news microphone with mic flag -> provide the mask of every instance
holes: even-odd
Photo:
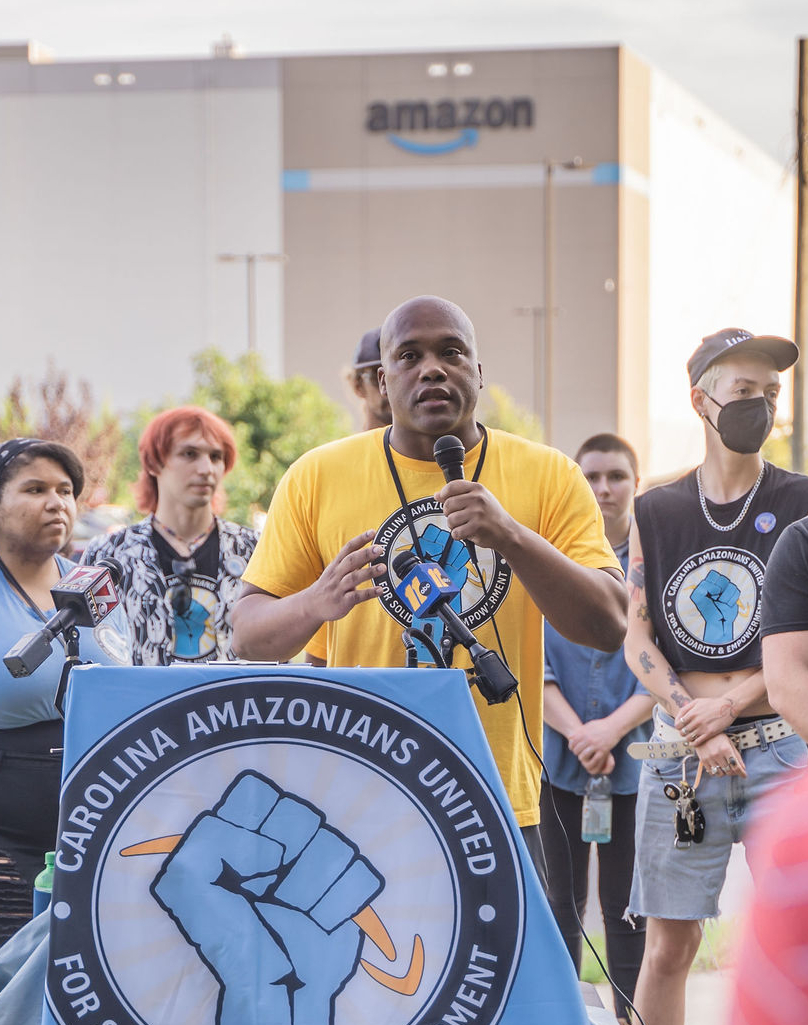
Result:
[[[428,615],[434,615],[441,619],[453,639],[469,651],[476,675],[474,681],[489,704],[500,703],[509,699],[517,688],[518,682],[498,654],[480,643],[448,603],[460,592],[439,565],[433,562],[422,562],[412,551],[400,552],[393,560],[392,568],[401,579],[395,590],[398,597],[413,614],[421,618]]]
[[[79,626],[94,627],[120,603],[116,588],[123,575],[122,565],[115,558],[105,558],[94,565],[74,567],[50,589],[57,612],[38,632],[26,634],[9,650],[2,660],[14,678],[30,676],[50,655],[52,642],[62,633],[68,642],[78,640],[72,633]]]

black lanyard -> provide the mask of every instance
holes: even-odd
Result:
[[[384,449],[390,472],[396,488],[400,503],[408,525],[414,547],[421,561],[425,561],[409,504],[404,493],[402,484],[393,459],[390,440],[391,427],[387,426],[383,438]],[[472,478],[472,482],[477,482],[483,467],[487,450],[488,440],[488,434],[484,425],[477,423],[477,427],[482,431],[482,442],[479,457]],[[446,556],[448,548],[453,540],[450,538],[445,549],[438,560],[439,565],[443,565],[442,561]]]
[[[46,616],[34,600],[30,597],[11,572],[2,559],[0,559],[0,569],[13,589],[17,591],[24,601],[43,623],[48,621]]]
[[[31,598],[14,576],[3,560],[0,558],[0,570],[5,577],[13,589],[17,591],[24,601],[40,620],[45,623],[48,623],[48,618],[40,608],[36,602]],[[63,636],[59,633],[58,638],[67,653],[67,644]],[[61,575],[61,570],[57,563],[57,568]]]

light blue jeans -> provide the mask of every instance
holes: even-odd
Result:
[[[691,843],[689,847],[674,847],[674,802],[664,795],[663,788],[665,782],[682,780],[682,763],[686,760],[687,780],[693,786],[699,761],[693,755],[687,758],[645,760],[642,767],[636,806],[635,861],[629,909],[631,913],[655,918],[681,920],[698,920],[719,915],[718,901],[733,843],[742,842],[750,823],[759,813],[762,798],[808,764],[808,747],[798,735],[744,750],[742,755],[748,776],[712,776],[704,772],[696,792],[696,799],[705,816],[704,840],[699,844]],[[728,729],[729,734],[754,727],[754,723],[745,723]],[[662,721],[671,724],[673,720],[664,713],[659,713]],[[652,741],[661,739],[654,733]]]

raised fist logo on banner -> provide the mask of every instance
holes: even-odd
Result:
[[[200,814],[181,837],[164,837],[120,852],[126,855],[171,851],[153,882],[151,892],[219,982],[221,988],[216,1012],[216,1025],[238,1025],[249,1020],[277,1025],[308,1025],[312,1022],[334,1022],[334,1000],[357,970],[362,939],[360,925],[375,917],[367,904],[384,889],[384,879],[343,834],[326,824],[324,815],[312,805],[284,791],[256,772],[244,771],[232,782],[212,811]]]

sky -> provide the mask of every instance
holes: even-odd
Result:
[[[794,154],[798,38],[808,36],[808,0],[485,0],[129,0],[0,0],[0,42],[34,40],[53,51],[56,60],[209,55],[212,44],[227,33],[245,55],[383,50],[490,48],[609,44],[622,43],[698,97],[731,125],[743,132],[783,166],[792,166]]]

